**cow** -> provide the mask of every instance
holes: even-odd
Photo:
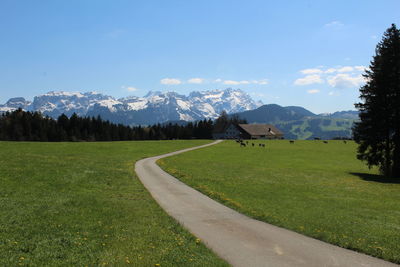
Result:
[[[290,144],[294,144],[294,140],[290,140],[290,142],[289,140]]]

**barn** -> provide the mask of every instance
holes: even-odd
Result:
[[[214,139],[273,139],[284,139],[284,134],[279,129],[274,126],[270,124],[237,124],[239,125],[230,124],[225,130],[219,133],[214,133],[213,135]]]

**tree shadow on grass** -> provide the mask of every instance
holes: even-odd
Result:
[[[400,178],[388,178],[382,175],[374,174],[362,173],[354,172],[350,172],[351,175],[357,176],[361,179],[365,181],[369,181],[373,182],[391,184],[400,184]]]

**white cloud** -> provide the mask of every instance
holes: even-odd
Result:
[[[334,92],[332,91],[328,93],[328,95],[333,96],[334,94]]]
[[[334,88],[355,88],[360,86],[365,83],[365,79],[362,74],[368,67],[357,65],[359,66],[338,66],[333,68],[323,67],[323,66],[312,69],[306,69],[299,71],[306,75],[294,81],[294,85],[307,85],[321,83],[328,83],[328,85]],[[337,91],[333,91],[328,94],[331,95],[337,95]],[[308,93],[316,93],[315,90],[309,90]]]
[[[311,94],[315,94],[320,92],[320,90],[316,89],[310,89],[312,90],[307,90],[307,93]]]
[[[269,83],[268,79],[252,80],[224,80],[220,78],[213,80],[213,83],[221,83],[225,85],[246,85],[255,84],[262,85],[266,85]]]
[[[354,66],[354,70],[355,69],[358,71],[364,72],[366,70],[370,68],[363,66]]]
[[[346,67],[339,68],[338,67],[337,72],[341,73],[346,72],[351,72],[355,69],[353,67],[349,66],[344,66]]]
[[[237,85],[240,83],[237,81],[230,80],[227,80],[223,81],[223,84],[230,85]]]
[[[354,68],[350,66],[343,66],[345,67],[329,68],[326,70],[325,69],[325,73],[329,74],[332,73],[339,72],[341,73],[346,72],[350,72],[354,70]]]
[[[363,71],[367,68],[364,66],[340,66],[342,67],[332,68],[328,68],[323,72],[328,74],[337,72],[339,73],[350,72],[359,71]]]
[[[351,88],[358,87],[364,83],[365,81],[362,75],[352,76],[348,74],[345,74],[341,73],[334,76],[328,78],[328,84],[331,86],[335,88]]]
[[[320,75],[315,74],[313,75],[308,75],[302,78],[295,80],[294,84],[297,85],[307,85],[312,84],[323,83],[323,80],[322,80]]]
[[[205,81],[204,80],[203,78],[192,78],[188,80],[188,83],[195,84],[201,84]]]
[[[126,85],[120,87],[130,92],[133,92],[139,90],[138,88],[130,86],[124,86]]]
[[[323,72],[321,69],[316,68],[312,68],[310,69],[306,69],[299,71],[303,74],[309,75],[310,74],[319,74]]]
[[[324,26],[329,27],[341,27],[345,25],[341,22],[339,21],[333,21],[331,22],[330,22],[324,25]]]
[[[325,70],[325,73],[333,73],[337,71],[337,69],[333,68],[327,68],[329,69]]]
[[[241,85],[255,84],[264,85],[268,84],[268,80],[267,79],[255,80],[243,80],[239,81],[233,80],[225,80],[217,79],[216,82],[221,82],[226,85]]]
[[[238,85],[241,83],[239,81],[229,80],[225,80],[224,79],[223,84],[230,85]]]
[[[265,85],[266,85],[270,82],[266,79],[262,79],[264,80],[255,81],[256,84]]]
[[[166,85],[178,85],[182,83],[179,79],[171,78],[163,78],[165,79],[161,79],[160,83]]]

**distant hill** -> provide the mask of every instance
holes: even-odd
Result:
[[[319,116],[330,118],[350,119],[352,119],[357,120],[359,117],[359,112],[354,110],[350,110],[348,111],[342,111],[331,113],[320,114]]]
[[[234,114],[239,116],[240,118],[245,119],[250,123],[273,123],[285,121],[284,122],[290,121],[299,120],[309,117],[314,117],[317,115],[304,108],[295,106],[283,107],[276,104],[268,104],[255,109]]]
[[[353,124],[358,118],[358,111],[343,111],[330,114],[323,114],[317,115],[302,107],[293,106],[283,107],[276,104],[271,104],[269,105],[264,105],[256,109],[239,113],[235,113],[240,119],[246,119],[248,123],[268,123],[276,125],[281,130],[285,133],[285,138],[290,139],[311,139],[318,137],[322,139],[343,138],[351,138],[352,134],[351,127],[352,129]]]

